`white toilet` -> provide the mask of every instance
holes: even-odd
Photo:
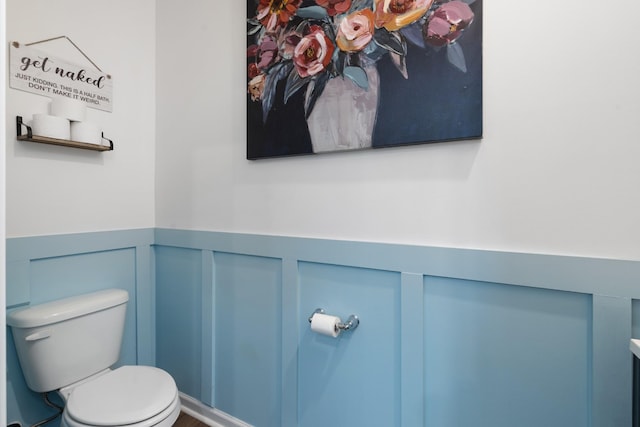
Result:
[[[138,427],[171,427],[178,417],[181,407],[177,387],[172,377],[163,370],[148,366],[124,366],[114,369],[109,369],[119,358],[123,333],[128,292],[118,289],[110,289],[33,306],[7,314],[7,323],[11,326],[17,351],[24,376],[29,387],[35,392],[47,392],[57,390],[66,403],[62,416],[61,427],[117,426]]]

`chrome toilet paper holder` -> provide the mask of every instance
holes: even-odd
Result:
[[[357,328],[359,324],[359,318],[355,315],[351,314],[345,322],[340,322],[337,326],[341,331],[345,331],[352,330]],[[309,323],[311,323],[312,319],[315,314],[326,314],[323,308],[317,308],[308,318]]]

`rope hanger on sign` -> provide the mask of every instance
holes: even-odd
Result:
[[[29,43],[23,44],[26,46],[30,46],[57,40],[60,39],[65,39],[85,57],[98,71],[102,72],[101,68],[75,43],[74,43],[67,35],[60,36],[51,38]],[[14,41],[12,44],[14,47],[18,48],[20,47],[20,43]],[[108,73],[106,78],[111,79],[111,77]]]

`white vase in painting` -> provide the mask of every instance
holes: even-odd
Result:
[[[368,81],[368,88],[364,89],[358,86],[351,79],[339,76],[328,81],[322,93],[317,99],[312,112],[307,121],[314,153],[370,148],[372,144],[372,136],[377,114],[379,95],[379,75],[376,66],[372,64],[364,68]]]

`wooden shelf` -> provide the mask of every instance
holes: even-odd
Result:
[[[25,124],[21,116],[16,116],[17,134],[17,138],[19,141],[23,141],[68,147],[98,151],[113,151],[113,142],[102,135],[103,140],[108,141],[109,145],[102,145],[82,142],[48,137],[45,136],[33,135],[31,127]],[[28,130],[26,135],[21,134],[23,125]]]

